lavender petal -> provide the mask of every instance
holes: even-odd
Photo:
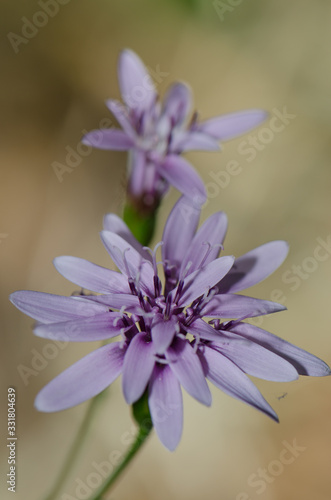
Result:
[[[182,395],[180,385],[176,377],[168,365],[156,365],[152,374],[149,386],[149,407],[153,424],[160,440],[166,448],[172,451],[176,448],[181,438],[183,426],[183,410]]]
[[[130,293],[130,291],[127,280],[124,276],[117,272],[102,267],[80,258],[69,256],[62,256],[54,259],[53,263],[58,272],[67,279],[81,287],[98,293]]]
[[[18,291],[11,294],[10,299],[13,304],[21,311],[31,317],[43,323],[51,323],[76,319],[84,317],[91,316],[106,312],[107,308],[103,305],[91,302],[88,299],[79,297],[65,297],[41,292],[31,291]]]
[[[241,291],[262,281],[275,271],[284,261],[288,253],[288,244],[283,241],[274,241],[263,245],[243,255],[236,260],[232,269],[222,282],[218,285],[220,293]]]
[[[162,163],[158,164],[157,168],[160,174],[172,185],[190,199],[198,206],[200,206],[205,202],[207,197],[205,187],[200,177],[190,164],[182,157],[175,155],[167,155]]]
[[[113,382],[119,375],[122,369],[124,350],[119,347],[119,343],[114,343],[102,347],[92,352],[71,366],[45,386],[38,394],[35,401],[35,406],[39,411],[46,412],[54,412],[63,410],[79,404],[93,397],[101,392]]]
[[[204,345],[203,352],[199,352],[199,356],[207,378],[217,387],[229,395],[246,403],[265,413],[273,419],[278,421],[277,415],[248,377],[243,372],[243,371],[227,358],[213,349]]]
[[[154,351],[154,347],[152,342],[147,342],[145,333],[141,332],[135,336],[129,345],[124,359],[122,384],[124,397],[127,403],[131,404],[137,401],[142,395],[148,383],[155,364]]]
[[[213,118],[201,123],[196,126],[198,130],[210,135],[219,140],[226,141],[248,132],[261,124],[266,119],[268,115],[265,111],[256,109],[258,110],[246,110],[223,115]]]
[[[133,139],[129,137],[126,133],[121,130],[115,129],[97,129],[89,132],[83,137],[81,142],[86,145],[105,150],[112,150],[125,151],[130,149],[134,147],[134,143]]]
[[[120,314],[116,312],[108,312],[101,314],[79,319],[62,322],[47,324],[40,324],[35,327],[34,330],[35,335],[44,338],[61,341],[79,342],[105,340],[104,339],[112,338],[120,334],[121,329],[124,325]]]
[[[203,404],[210,407],[212,399],[210,391],[205,379],[199,358],[195,353],[188,341],[180,338],[176,338],[172,345],[166,352],[166,357],[170,364],[171,369],[176,376],[180,383],[189,394]]]
[[[313,376],[327,376],[331,374],[331,370],[327,364],[319,358],[312,354],[282,339],[275,335],[248,323],[238,323],[230,328],[231,331],[239,335],[256,343],[282,357],[294,366],[300,375]]]

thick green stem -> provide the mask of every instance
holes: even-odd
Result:
[[[139,213],[137,209],[128,201],[124,208],[123,219],[133,234],[140,243],[145,246],[149,245],[154,233],[156,220],[156,210],[150,213]]]
[[[44,500],[55,500],[60,492],[63,486],[71,471],[73,465],[81,450],[87,436],[92,419],[97,406],[104,394],[104,391],[91,400],[89,404],[88,408],[72,445],[61,469],[57,479],[52,489],[48,495]]]

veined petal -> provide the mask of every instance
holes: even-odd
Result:
[[[205,345],[202,352],[198,351],[199,356],[207,378],[217,387],[229,395],[250,405],[263,412],[278,422],[277,415],[248,377],[244,374],[242,370],[226,357]]]
[[[319,358],[308,352],[282,339],[275,335],[248,323],[244,323],[242,322],[230,327],[231,331],[245,338],[250,340],[275,353],[282,357],[294,366],[300,375],[313,376],[326,376],[331,374],[331,370],[327,364]]]
[[[180,278],[186,269],[190,262],[189,272],[191,273],[201,267],[202,263],[205,265],[216,259],[219,254],[226,234],[227,226],[227,218],[224,212],[217,212],[208,218],[199,229],[193,239],[192,244],[188,245],[185,255],[182,261],[180,272]]]
[[[171,150],[175,152],[175,151],[184,152],[192,150],[213,151],[217,151],[221,149],[216,139],[205,133],[197,131],[188,131],[183,134],[179,134],[177,138],[175,133],[174,141],[171,144]]]
[[[45,386],[38,394],[35,401],[35,406],[39,411],[46,412],[54,412],[63,410],[79,404],[93,397],[101,392],[113,382],[121,373],[125,348],[121,349],[118,342],[101,347],[89,354],[71,366]]]
[[[143,247],[139,241],[135,238],[130,230],[124,221],[118,216],[115,214],[111,213],[104,216],[103,224],[104,230],[109,231],[118,235],[126,241],[145,259],[152,261],[151,256]]]
[[[160,355],[165,353],[168,348],[172,342],[175,335],[178,322],[175,316],[165,321],[163,315],[157,315],[153,320],[151,331],[152,337],[155,353]]]
[[[31,317],[43,323],[51,323],[76,319],[83,317],[91,316],[106,312],[107,308],[103,305],[92,302],[88,298],[74,297],[68,297],[33,291],[17,291],[10,295],[11,302],[21,311]]]
[[[247,374],[266,380],[280,382],[292,381],[298,379],[298,372],[291,364],[281,357],[257,344],[248,340],[232,334],[231,338],[221,338],[213,342],[210,346],[228,358]]]
[[[101,238],[108,252],[116,265],[123,274],[134,279],[139,275],[139,283],[143,286],[145,291],[149,292],[154,289],[154,280],[153,282],[154,272],[151,263],[142,257],[133,246],[119,235],[108,231],[101,231]]]
[[[189,87],[183,83],[179,82],[172,85],[169,89],[165,97],[164,102],[164,107],[163,112],[168,116],[170,120],[174,125],[178,125],[182,123],[186,120],[191,108],[192,102],[191,91]]]
[[[146,342],[146,334],[142,332],[134,337],[130,343],[125,356],[123,367],[123,375],[122,382],[123,392],[126,402],[129,404],[136,402],[142,395],[148,383],[155,364],[154,351],[153,342]]]
[[[163,235],[162,257],[164,261],[167,261],[172,265],[179,267],[187,250],[190,246],[198,224],[201,210],[192,204],[187,197],[181,196],[173,208],[166,222]]]
[[[225,340],[221,330],[217,330],[209,324],[202,319],[198,318],[189,326],[185,326],[185,330],[190,333],[198,339],[202,338],[204,340],[212,341],[216,342],[218,341]]]
[[[34,334],[40,337],[54,340],[76,342],[94,341],[112,338],[120,334],[121,330],[126,325],[124,325],[120,314],[116,312],[106,312],[108,313],[99,314],[94,316],[62,322],[47,324],[39,324],[34,329]]]
[[[89,132],[83,137],[81,142],[86,145],[105,150],[113,150],[124,151],[130,149],[134,147],[134,142],[132,138],[127,135],[124,131],[116,129],[110,128],[112,129],[101,129],[93,130]]]
[[[149,407],[153,424],[160,440],[165,447],[171,451],[176,448],[181,438],[183,425],[183,412],[182,395],[180,385],[176,377],[168,365],[155,365],[149,386]]]
[[[80,258],[69,256],[62,256],[54,259],[53,263],[58,272],[67,279],[81,287],[99,293],[130,293],[128,282],[125,276],[117,272],[102,267]]]
[[[287,309],[286,307],[278,303],[235,294],[219,294],[212,297],[202,312],[204,316],[230,318],[252,317],[269,314]]]
[[[138,308],[140,311],[140,304],[139,299],[136,295],[128,294],[120,293],[122,294],[116,293],[112,293],[110,294],[106,294],[100,295],[90,296],[88,300],[96,303],[103,304],[115,309],[119,309],[124,308],[126,312],[130,311],[131,312],[135,312]]]
[[[224,141],[228,140],[248,132],[262,123],[267,118],[268,114],[262,110],[255,110],[253,109],[226,114],[210,119],[197,125],[198,130],[210,135],[215,138]]]
[[[136,110],[139,112],[148,109],[156,100],[157,96],[153,82],[140,58],[131,50],[126,49],[121,52],[118,67],[118,76],[121,93],[123,100],[128,107]]]
[[[178,302],[178,305],[188,305],[215,285],[228,273],[232,266],[235,258],[231,256],[224,256],[226,257],[221,257],[213,261],[190,274],[183,280],[183,289]]]
[[[134,140],[136,139],[136,133],[131,123],[128,112],[126,108],[123,104],[116,100],[108,99],[106,101],[106,105],[111,112],[115,117],[118,122],[122,127],[125,133]]]
[[[170,368],[176,376],[180,383],[189,394],[203,404],[210,407],[212,399],[210,391],[206,381],[200,361],[189,342],[180,338],[176,338],[172,345],[166,352],[166,357],[170,364]]]
[[[156,166],[159,172],[167,181],[191,200],[199,207],[206,201],[207,196],[204,184],[200,177],[190,164],[182,157],[175,155],[167,155],[163,161]]]
[[[262,281],[275,271],[284,261],[288,253],[288,244],[284,241],[274,241],[265,244],[247,253],[235,260],[233,267],[230,272],[218,286],[220,293],[241,291]]]

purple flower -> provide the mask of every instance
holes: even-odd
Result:
[[[36,399],[36,409],[46,412],[63,410],[78,404],[96,395],[108,386],[121,374],[123,391],[127,404],[133,404],[148,390],[150,411],[154,427],[162,443],[170,450],[175,449],[181,437],[183,415],[181,386],[196,400],[208,406],[211,404],[211,395],[206,379],[228,394],[258,409],[277,421],[276,414],[246,374],[273,381],[292,381],[300,375],[319,376],[330,375],[330,369],[321,359],[273,335],[242,320],[283,310],[285,306],[272,302],[235,294],[265,279],[280,266],[288,252],[287,243],[279,241],[267,243],[236,259],[230,256],[219,256],[227,228],[227,219],[223,212],[214,213],[197,231],[200,210],[189,204],[188,198],[181,197],[171,212],[164,228],[161,263],[156,261],[157,246],[154,252],[142,247],[134,238],[122,220],[113,213],[105,217],[102,241],[120,272],[109,270],[79,258],[64,256],[55,259],[55,267],[65,277],[79,286],[99,294],[95,295],[65,297],[31,291],[19,291],[12,294],[11,299],[15,306],[38,321],[34,331],[37,336],[49,339],[76,341],[94,341],[112,338],[120,335],[120,339],[99,348],[71,366],[42,389]]]
[[[195,199],[198,204],[204,203],[206,196],[204,184],[192,166],[180,154],[192,150],[201,150],[212,151],[220,149],[218,142],[231,139],[246,132],[259,125],[267,116],[266,112],[259,110],[248,110],[219,116],[200,123],[198,122],[196,113],[191,117],[192,100],[190,88],[182,83],[175,83],[169,89],[162,105],[159,99],[155,87],[143,63],[135,53],[129,50],[125,50],[120,54],[118,70],[119,83],[124,105],[114,100],[108,100],[106,104],[121,126],[122,130],[112,128],[90,131],[83,139],[84,144],[107,150],[130,150],[129,183],[128,192],[136,207],[154,209],[170,184],[187,196]]]

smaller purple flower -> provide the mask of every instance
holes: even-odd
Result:
[[[181,192],[201,205],[206,199],[206,192],[202,180],[187,160],[179,155],[191,150],[202,150],[209,151],[220,150],[219,141],[226,141],[249,131],[265,120],[267,112],[256,109],[242,111],[219,116],[200,123],[195,112],[191,117],[192,101],[190,88],[182,83],[175,83],[169,89],[162,104],[161,103],[152,80],[140,58],[132,50],[123,50],[120,56],[118,70],[119,83],[124,105],[114,100],[107,100],[106,104],[121,126],[122,130],[112,128],[91,131],[83,137],[83,143],[98,148],[108,150],[130,150],[128,195],[138,210],[153,211],[170,185],[174,186]]]
[[[78,404],[98,394],[108,386],[122,373],[123,394],[128,405],[137,402],[147,390],[152,421],[161,442],[170,450],[175,450],[181,437],[183,422],[182,388],[198,401],[207,406],[211,405],[211,394],[206,379],[231,396],[252,406],[277,421],[277,415],[246,374],[267,380],[283,382],[295,380],[299,375],[320,376],[330,375],[330,369],[322,360],[262,329],[247,323],[245,319],[281,311],[286,307],[276,303],[235,294],[263,280],[279,267],[287,255],[288,247],[284,241],[276,241],[265,244],[236,259],[231,256],[219,256],[227,229],[227,219],[223,212],[214,213],[198,230],[200,211],[182,196],[171,212],[164,229],[162,245],[162,261],[158,263],[156,257],[157,246],[154,252],[142,247],[119,217],[111,213],[105,217],[102,241],[120,272],[109,270],[79,258],[64,256],[55,259],[55,266],[62,275],[79,286],[99,294],[66,297],[31,291],[19,291],[11,294],[11,300],[17,308],[38,321],[33,333],[47,339],[74,341],[92,341],[110,339],[120,336],[118,340],[98,348],[64,371],[41,390],[35,401],[36,409],[46,412],[60,411]]]

